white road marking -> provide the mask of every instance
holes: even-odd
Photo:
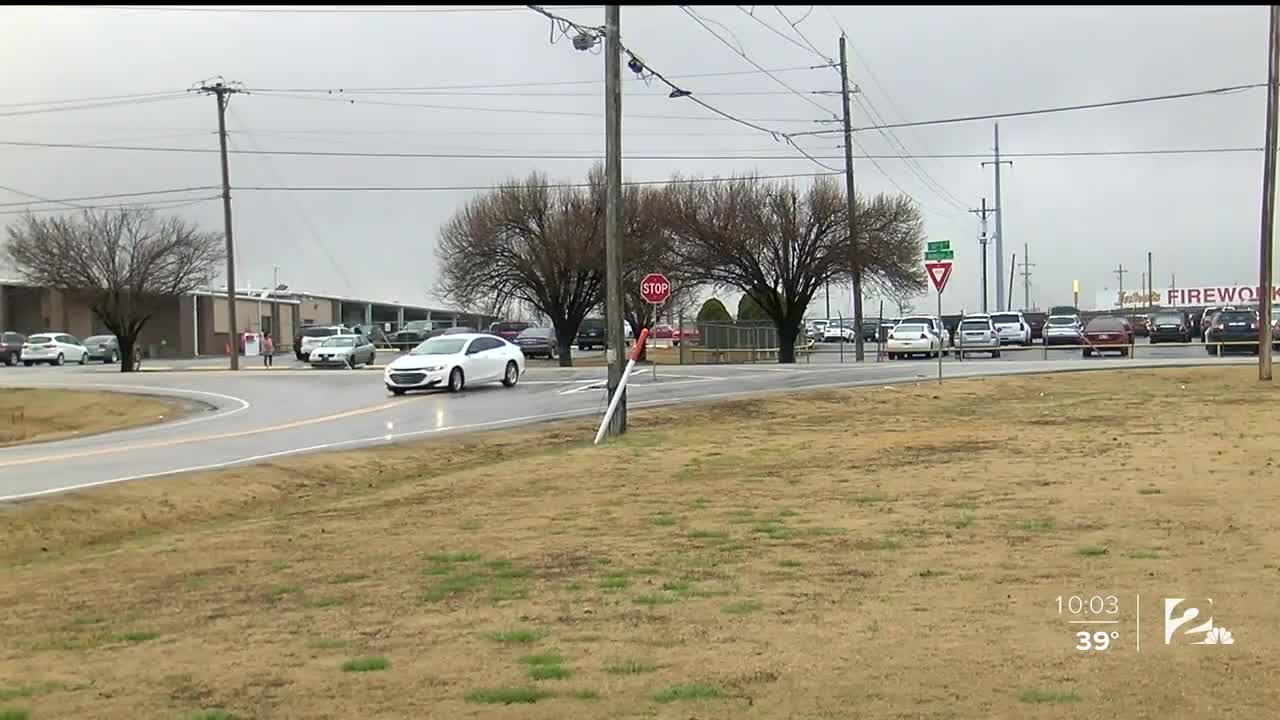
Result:
[[[113,438],[125,434],[136,434],[163,429],[172,429],[232,416],[249,409],[252,404],[245,399],[220,393],[179,388],[158,387],[146,385],[131,385],[96,383],[80,383],[76,384],[37,382],[11,386],[13,388],[51,388],[72,390],[86,388],[92,388],[127,391],[142,395],[151,394],[162,396],[166,393],[196,395],[217,398],[239,404],[239,407],[170,423],[163,423],[137,428],[114,431],[85,436],[85,440],[110,434]],[[164,392],[146,393],[138,390],[155,390]],[[25,446],[13,446],[7,449],[11,450]]]

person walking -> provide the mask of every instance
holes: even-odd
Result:
[[[264,336],[263,353],[264,367],[272,367],[273,363],[274,345],[271,333],[265,333]]]

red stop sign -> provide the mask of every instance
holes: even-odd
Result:
[[[640,289],[642,299],[651,304],[661,304],[667,300],[671,291],[671,284],[662,273],[649,273],[642,279]]]

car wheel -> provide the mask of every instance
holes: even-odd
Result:
[[[1088,349],[1083,349],[1082,352],[1082,357],[1086,358],[1091,357],[1092,353],[1092,351]]]
[[[24,366],[28,367],[32,367],[34,365],[34,361],[23,361]]]
[[[517,384],[519,377],[519,369],[516,361],[509,361],[506,366],[502,383],[506,387],[511,388]]]
[[[11,353],[5,356],[5,366],[13,366],[16,362],[16,358],[14,354]]]
[[[53,364],[57,366],[62,366],[65,362],[65,358],[63,354],[59,354]]]
[[[455,393],[459,392],[463,389],[465,381],[464,374],[461,368],[455,367],[450,373],[448,384],[449,391]]]
[[[1120,357],[1126,357],[1129,355],[1129,351],[1126,349],[1121,349],[1119,352]]]
[[[344,365],[345,369],[351,370],[355,369],[356,365],[354,355],[348,355],[344,360]]]
[[[993,350],[990,356],[994,359],[999,359],[1001,356],[1001,351],[997,350]]]
[[[88,358],[87,353],[84,353],[80,356],[78,364],[84,366],[87,362]]]
[[[1207,355],[1212,356],[1216,354],[1214,348],[1211,346],[1206,346],[1206,351]]]
[[[392,394],[396,396],[401,396],[405,394],[406,390],[401,388],[389,388]]]
[[[104,360],[104,364],[114,364],[118,362],[118,358],[114,352],[111,352]]]

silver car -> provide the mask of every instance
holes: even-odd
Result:
[[[373,364],[376,357],[376,347],[362,335],[345,334],[329,337],[320,345],[311,350],[309,356],[310,364],[314,367],[339,367],[354,368],[361,364]]]
[[[975,352],[989,352],[992,358],[999,358],[1001,353],[1000,349],[1001,343],[998,333],[990,317],[985,315],[976,317],[965,317],[959,325],[955,337],[955,344],[960,350],[961,356]]]
[[[1057,315],[1048,317],[1042,332],[1045,345],[1080,345],[1084,344],[1083,333],[1083,325],[1078,316]]]

